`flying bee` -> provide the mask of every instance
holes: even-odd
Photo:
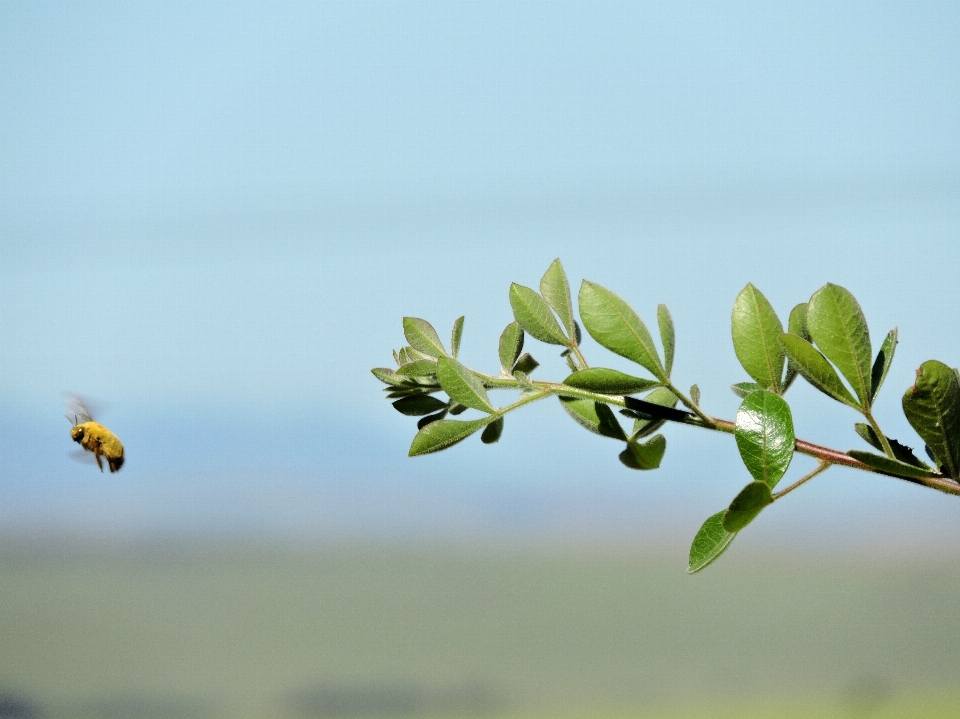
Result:
[[[85,450],[93,453],[101,473],[103,469],[101,457],[105,458],[111,473],[118,471],[124,465],[124,448],[119,438],[103,425],[93,420],[89,412],[81,400],[73,395],[68,397],[68,407],[71,411],[65,417],[73,423],[71,434],[72,439],[81,445]]]

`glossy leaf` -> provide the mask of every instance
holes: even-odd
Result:
[[[404,336],[412,348],[432,357],[446,356],[446,352],[436,331],[429,322],[418,318],[410,317],[403,317]]]
[[[671,376],[675,351],[675,330],[673,321],[668,308],[663,304],[659,304],[657,312],[658,326],[662,343],[664,358],[664,367],[667,377]]]
[[[451,399],[468,407],[490,413],[495,411],[491,404],[485,388],[479,378],[467,368],[456,360],[449,358],[443,357],[438,360],[437,367],[437,377],[441,386]]]
[[[462,336],[465,317],[461,316],[454,322],[451,335],[451,356],[455,359],[458,357]]]
[[[763,389],[760,385],[754,382],[742,382],[731,385],[731,389],[739,398],[746,398],[751,393],[758,390]]]
[[[658,356],[651,336],[646,326],[633,309],[619,296],[597,284],[583,281],[579,294],[580,314],[588,333],[603,347],[644,367],[662,381],[666,381],[668,378]]]
[[[747,485],[734,499],[724,514],[722,521],[723,527],[727,532],[734,533],[743,529],[767,506],[773,502],[770,486],[766,482],[754,481]]]
[[[881,455],[859,450],[851,450],[846,453],[855,459],[883,472],[897,476],[914,477],[926,477],[937,476],[930,469],[889,458],[885,455]]]
[[[753,284],[747,284],[735,300],[732,318],[732,334],[735,353],[742,366],[753,379],[764,388],[779,392],[785,358],[783,349],[778,340],[783,331],[782,324],[766,297]]]
[[[570,375],[564,380],[564,384],[581,389],[604,394],[617,395],[625,395],[641,392],[659,386],[660,382],[631,376],[617,370],[596,367],[577,371]]]
[[[553,261],[541,280],[540,285],[540,292],[542,296],[560,319],[569,338],[576,338],[575,319],[570,290],[566,275],[558,258]]]
[[[645,443],[639,443],[635,441],[628,441],[626,449],[620,453],[619,458],[622,463],[629,468],[637,470],[651,470],[659,467],[666,449],[666,440],[663,435],[657,434]]]
[[[516,320],[523,330],[535,338],[546,343],[566,346],[568,342],[548,303],[536,291],[515,283],[511,285],[509,295],[510,303]]]
[[[795,437],[791,411],[787,403],[778,395],[767,390],[760,390],[750,394],[741,404],[736,417],[735,438],[743,462],[756,481],[764,482],[772,489],[779,481],[791,463],[795,447]]]
[[[811,340],[806,324],[807,303],[800,303],[791,310],[788,321],[788,333],[792,334],[810,342]],[[785,392],[792,384],[799,373],[794,363],[788,356],[785,377],[782,386],[782,392]]]
[[[780,336],[780,341],[786,353],[800,374],[815,387],[836,400],[855,408],[860,409],[860,405],[843,383],[836,371],[816,347],[801,338],[791,334],[784,334]]]
[[[658,430],[665,423],[664,419],[646,417],[630,410],[626,410],[631,412],[636,419],[632,432],[632,439],[642,438],[649,435]],[[678,399],[671,390],[663,387],[654,390],[644,397],[644,401],[661,407],[672,408],[676,406]]]
[[[917,371],[915,384],[907,390],[902,399],[903,409],[907,419],[929,448],[940,468],[941,472],[954,479],[960,479],[960,381],[957,372],[935,359],[923,363]]]
[[[851,293],[843,287],[828,283],[814,294],[809,301],[806,318],[808,330],[813,341],[826,358],[835,365],[853,388],[863,407],[870,407],[872,355],[868,326],[860,305]]]
[[[436,412],[446,408],[448,404],[435,397],[424,394],[416,394],[393,401],[393,407],[402,414],[409,416],[421,416]]]
[[[405,375],[411,377],[423,377],[437,374],[437,362],[432,360],[415,360],[402,365],[397,369],[396,373],[400,375]]]
[[[423,427],[415,436],[409,449],[408,456],[418,456],[443,450],[465,439],[472,434],[498,418],[494,414],[480,419],[470,421],[441,419],[430,423]]]
[[[521,353],[524,342],[524,334],[518,323],[514,321],[507,325],[501,334],[499,341],[499,355],[502,371],[506,374],[511,374],[514,366]]]
[[[688,574],[692,574],[700,571],[708,566],[718,558],[727,548],[737,534],[726,531],[723,526],[723,519],[726,509],[713,515],[706,520],[697,533],[691,545],[689,556]]]
[[[517,360],[514,366],[513,371],[514,375],[521,373],[528,375],[540,365],[529,353],[523,353]]]
[[[485,444],[492,444],[497,442],[500,438],[502,434],[504,425],[504,420],[502,416],[487,425],[481,435],[481,441]]]
[[[871,394],[870,398],[871,404],[878,393],[881,386],[887,375],[893,359],[896,346],[898,342],[898,331],[895,327],[887,335],[874,361],[871,373]]]
[[[565,397],[560,396],[560,401],[562,406],[575,421],[589,431],[599,435],[615,439],[626,441],[627,437],[615,415],[608,405],[590,400]]]

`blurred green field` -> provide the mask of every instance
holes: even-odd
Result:
[[[731,555],[701,575],[685,576],[683,559],[624,548],[551,548],[329,547],[310,550],[180,545],[100,548],[6,541],[0,547],[0,716],[95,717],[438,717],[454,716],[627,718],[760,717],[960,717],[960,557],[926,560],[842,557],[796,558]]]

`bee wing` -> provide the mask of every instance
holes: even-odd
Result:
[[[66,392],[64,398],[68,412],[66,417],[71,423],[76,424],[92,421],[92,416],[88,407],[95,404],[89,400]]]
[[[92,465],[97,464],[94,455],[90,452],[83,450],[75,450],[66,453],[70,459],[81,464]]]

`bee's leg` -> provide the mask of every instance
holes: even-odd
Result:
[[[97,439],[93,438],[91,444],[91,449],[95,456],[96,462],[102,474],[103,468],[101,460],[101,456],[102,452],[101,447],[101,443]]]

